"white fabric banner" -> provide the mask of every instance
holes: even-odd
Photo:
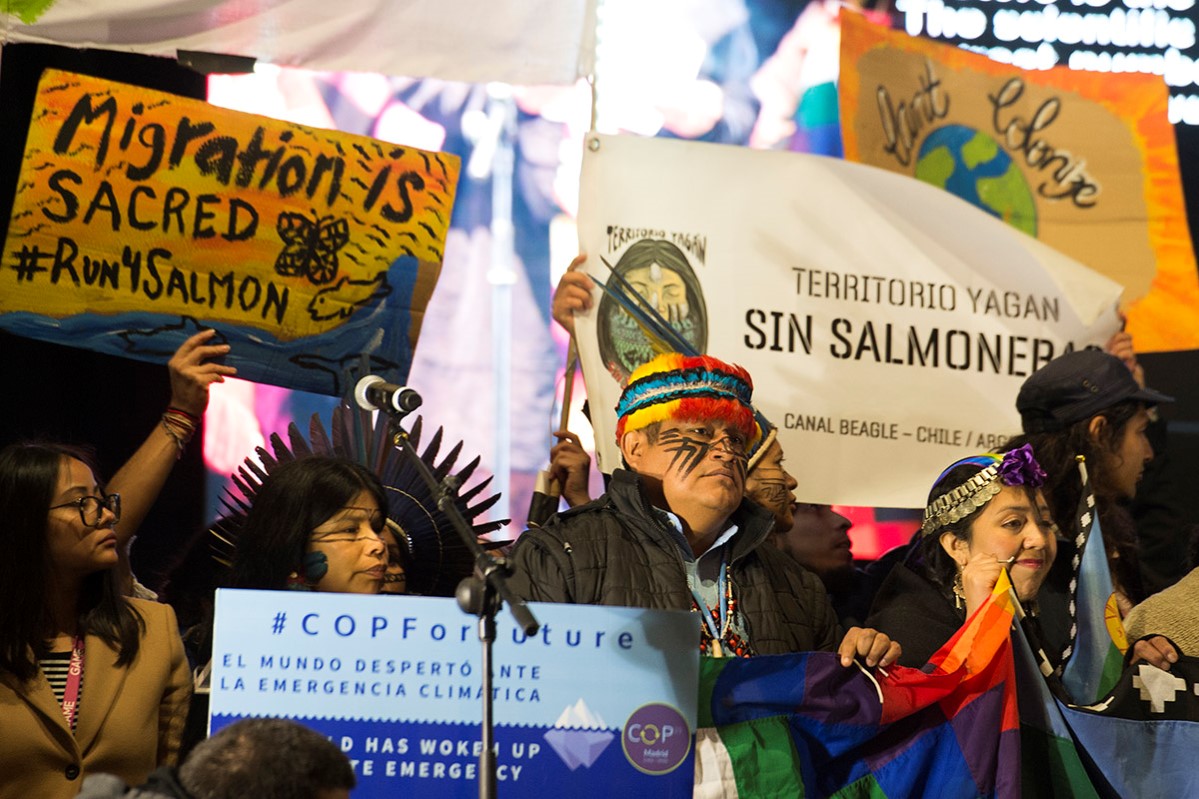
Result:
[[[98,48],[173,57],[180,49],[251,57],[277,65],[328,71],[344,70],[473,82],[495,81],[519,84],[570,83],[590,71],[594,52],[595,0],[360,0],[332,5],[325,0],[103,0],[53,0],[43,13],[29,12],[43,3],[5,4],[3,43],[27,42]]]
[[[776,425],[801,501],[878,507],[922,507],[936,474],[956,458],[990,449],[1021,429],[1014,402],[1023,379],[1056,355],[1087,345],[1102,346],[1120,326],[1115,308],[1121,286],[955,197],[909,177],[837,159],[688,142],[590,135],[583,162],[578,235],[589,273],[611,287],[616,270],[698,350],[746,367],[755,379],[755,406]],[[601,467],[606,473],[619,466],[614,409],[626,374],[651,356],[649,344],[625,312],[597,288],[595,305],[575,321]]]

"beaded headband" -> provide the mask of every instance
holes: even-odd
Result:
[[[756,444],[761,434],[751,405],[752,383],[750,376],[744,369],[709,356],[687,356],[677,353],[665,353],[656,357],[633,372],[616,408],[617,420],[616,435],[618,442],[625,433],[641,429],[658,422],[674,419],[720,420],[742,433],[751,447]]]
[[[1047,475],[1036,460],[1031,446],[1027,444],[1002,454],[989,453],[959,460],[944,470],[934,483],[934,489],[952,470],[965,465],[977,465],[982,469],[964,483],[932,501],[926,506],[921,531],[921,536],[927,536],[948,525],[959,521],[983,507],[1006,486],[1028,485],[1035,488],[1043,485]]]

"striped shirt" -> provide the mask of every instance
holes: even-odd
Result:
[[[56,652],[48,654],[38,661],[39,666],[48,681],[57,701],[61,706],[65,693],[71,656],[72,652]],[[78,701],[81,701],[82,693],[82,684],[80,684]],[[74,731],[74,723],[71,730]]]

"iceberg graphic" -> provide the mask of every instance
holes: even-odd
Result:
[[[580,766],[590,767],[616,736],[608,730],[602,718],[587,707],[582,697],[576,703],[565,708],[551,729],[544,735],[544,739],[572,772]]]

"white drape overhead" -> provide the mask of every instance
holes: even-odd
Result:
[[[334,4],[324,0],[103,0],[54,0],[40,15],[32,2],[4,4],[2,43],[24,42],[100,48],[174,57],[179,49],[252,57],[264,62],[327,71],[345,70],[473,82],[495,81],[518,84],[570,83],[591,70],[596,0],[353,0]]]

